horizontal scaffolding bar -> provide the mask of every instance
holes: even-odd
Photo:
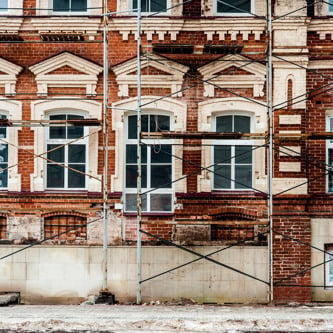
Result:
[[[35,127],[40,126],[44,127],[51,126],[100,126],[102,125],[102,121],[95,118],[88,118],[86,119],[78,119],[56,120],[16,120],[4,119],[0,119],[0,127]]]
[[[264,139],[268,138],[268,133],[252,133],[230,132],[190,132],[163,131],[159,132],[141,132],[141,139],[212,139],[222,139],[226,140],[235,139],[241,139],[245,140],[256,139]],[[333,139],[333,132],[309,132],[307,133],[279,133],[273,135],[273,139],[288,140],[296,140],[319,139]]]

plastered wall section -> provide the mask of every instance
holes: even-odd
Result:
[[[324,251],[324,244],[332,244],[333,224],[333,219],[327,219],[312,219],[311,223],[312,237],[312,246],[320,249]],[[311,266],[320,265],[311,271],[311,280],[313,286],[323,286],[325,282],[325,267],[324,263],[325,259],[324,253],[313,248],[311,250]],[[312,301],[316,301],[318,302],[325,301],[323,302],[329,301],[329,302],[333,301],[333,288],[327,288],[313,287],[312,290]]]
[[[55,246],[51,247],[37,246],[2,260],[0,266],[0,291],[19,291],[23,300],[26,304],[33,303],[58,303],[77,304],[90,295],[97,295],[102,286],[103,277],[102,270],[102,247]],[[143,302],[157,300],[162,301],[180,297],[191,298],[198,302],[237,303],[267,303],[267,285],[239,273],[204,260],[200,260],[196,262],[142,284]],[[111,247],[109,251],[108,288],[120,302],[136,301],[136,247]],[[214,254],[211,258],[258,278],[267,281],[267,247],[254,247],[248,246],[233,248]],[[194,255],[172,247],[143,247],[142,252],[142,270],[144,279],[198,258]],[[217,251],[219,247],[194,247],[190,249],[205,255]],[[12,246],[1,246],[0,251],[1,257],[21,248]]]

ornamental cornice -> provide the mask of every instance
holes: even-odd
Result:
[[[156,17],[142,20],[141,27],[143,33],[146,34],[148,40],[152,40],[154,34],[158,35],[159,40],[163,40],[168,33],[171,37],[171,40],[175,41],[180,32],[203,32],[206,36],[208,40],[212,40],[214,35],[219,36],[219,40],[224,40],[227,35],[231,35],[231,40],[237,41],[237,35],[241,34],[243,36],[243,40],[247,40],[250,34],[255,34],[255,40],[260,40],[261,35],[265,33],[266,22],[264,20],[249,18],[244,18],[235,25],[235,19],[231,18],[205,18],[197,20],[186,20],[182,18],[174,19],[167,17]],[[111,19],[109,26],[110,31],[118,31],[122,36],[124,40],[128,40],[130,34],[134,34],[136,39],[137,21],[136,17],[118,17]]]
[[[311,32],[315,32],[319,35],[319,39],[321,40],[325,40],[326,39],[326,35],[330,35],[330,38],[332,41],[333,37],[333,18],[327,18],[323,19],[312,19],[308,27],[308,31]]]
[[[81,33],[90,35],[94,35],[101,30],[101,18],[81,17],[46,17],[44,18],[32,18],[27,21],[22,28],[22,30],[36,30],[40,33],[48,33],[52,32],[61,33]]]
[[[1,34],[5,33],[12,34],[17,34],[21,28],[23,20],[23,17],[16,17],[10,16],[12,17],[0,17],[0,32]]]

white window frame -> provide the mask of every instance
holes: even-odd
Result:
[[[325,244],[325,287],[333,287],[333,249],[333,244]],[[332,273],[330,273],[330,268],[332,269]],[[328,261],[331,260],[332,260],[332,261]]]
[[[230,178],[231,184],[230,188],[215,188],[214,184],[215,182],[215,172],[212,177],[212,189],[218,191],[253,191],[254,175],[254,152],[252,149],[252,161],[251,165],[252,171],[251,187],[247,188],[237,188],[237,181],[235,178],[235,170],[236,166],[235,159],[236,158],[235,153],[235,146],[249,146],[253,147],[254,143],[253,140],[238,140],[235,139],[231,140],[214,140],[212,143],[212,157],[213,155],[212,162],[214,159],[214,146],[226,146],[231,147],[231,176]],[[216,119],[221,116],[245,116],[250,118],[250,131],[253,132],[253,117],[250,113],[242,112],[227,112],[223,113],[219,113],[215,114],[212,123],[213,126],[212,131],[216,132]],[[214,166],[209,170],[213,171],[215,168],[214,162],[213,162]]]
[[[158,13],[160,15],[168,15],[170,6],[170,0],[165,0],[166,2],[166,11],[164,12],[145,11],[142,11],[142,14],[147,14]],[[137,12],[133,6],[133,4],[134,0],[129,0],[130,2],[130,7],[133,14],[136,15],[137,13]],[[154,1],[152,0],[147,0],[149,1],[149,5],[151,5],[151,1]],[[139,1],[143,1],[141,0],[136,0]]]
[[[264,133],[267,129],[267,111],[265,106],[237,97],[231,97],[227,98],[220,98],[208,99],[198,104],[198,131],[207,132],[215,131],[213,123],[215,115],[232,114],[252,115],[252,127],[251,131],[254,133]],[[265,149],[253,149],[253,173],[254,177],[252,187],[258,190],[265,192],[267,189],[267,179],[264,162],[266,157],[265,153]],[[203,167],[210,169],[214,162],[213,157],[212,144],[214,144],[214,140],[208,140],[202,140],[201,158]],[[198,184],[198,192],[211,192],[213,189],[213,173],[204,168],[202,172],[197,178]],[[264,145],[266,141],[262,140],[255,140],[255,145]],[[243,191],[243,189],[237,189],[233,191]]]
[[[252,13],[255,13],[255,0],[249,0],[251,4],[250,5],[250,13],[244,12],[234,12],[228,13],[218,12],[217,9],[217,4],[219,0],[214,0],[214,12],[216,16],[253,16]]]
[[[333,153],[333,139],[329,139],[327,140],[326,141],[326,155],[327,167],[328,171],[332,171],[333,173],[333,164],[331,167],[329,164],[329,150],[332,150],[332,155]],[[329,112],[327,115],[326,120],[326,130],[329,132],[333,132],[333,112]],[[329,183],[329,175],[327,175],[326,180],[326,189],[327,193],[333,193],[333,187],[332,185],[332,189],[330,192]],[[332,121],[332,128],[331,125],[331,119]]]
[[[137,15],[136,11],[133,10],[133,0],[117,0],[117,11],[119,16]],[[166,12],[162,12],[156,15],[178,16],[182,16],[182,10],[183,6],[179,4],[179,0],[167,0],[167,10]],[[142,12],[143,15],[148,14],[153,14],[150,12]],[[156,16],[155,14],[153,17]]]
[[[166,165],[171,165],[171,181],[175,180],[174,179],[174,162],[172,140],[160,140],[156,141],[156,140],[145,139],[141,141],[146,145],[147,153],[147,160],[144,164],[146,165],[147,187],[141,187],[141,193],[145,194],[146,198],[146,205],[147,209],[142,212],[149,213],[169,213],[173,212],[173,207],[174,187],[172,182],[169,187],[156,188],[151,185],[152,179],[150,176],[151,169],[153,165],[151,161],[151,151],[156,147],[166,145],[171,146],[171,155],[170,157],[171,163],[166,163]],[[155,195],[163,195],[163,194],[171,196],[171,210],[153,210],[151,206],[151,197]],[[126,165],[127,167],[126,158],[126,149],[127,145],[137,145],[137,139],[128,139],[128,120],[130,116],[135,116],[135,113],[130,113],[126,115],[125,124],[125,130],[124,161],[124,183],[126,182]],[[137,188],[126,188],[126,184],[124,184],[124,198],[125,207],[124,211],[129,212],[136,212],[136,210],[126,210],[126,198],[127,194],[131,194],[136,195],[137,191]],[[158,109],[155,113],[154,111],[149,112],[145,112],[140,116],[149,115],[160,115],[169,117],[170,131],[173,121],[171,113],[159,112]]]
[[[50,128],[49,126],[45,132],[46,136],[45,141],[45,151],[49,150],[48,149],[48,145],[57,145],[61,146],[64,145],[64,180],[64,187],[47,187],[48,171],[48,164],[50,164],[50,161],[45,161],[45,166],[44,168],[46,176],[45,179],[45,189],[50,190],[86,190],[88,177],[85,175],[85,187],[76,187],[78,188],[68,186],[69,176],[69,172],[68,165],[74,163],[69,163],[68,159],[69,153],[68,151],[69,147],[69,143],[74,142],[71,144],[84,145],[85,147],[85,160],[84,164],[86,173],[89,168],[88,161],[89,151],[88,138],[86,137],[88,133],[88,128],[83,125],[83,138],[79,139],[77,138],[51,139],[49,133],[50,135]],[[49,120],[51,116],[56,115],[74,115],[81,116],[86,119],[86,113],[64,110],[59,111],[46,113]],[[69,127],[67,127],[66,132],[67,132]],[[82,164],[81,162],[77,164]]]
[[[0,191],[21,191],[21,176],[18,172],[18,149],[19,145],[18,140],[18,133],[21,127],[7,127],[7,134],[6,138],[3,143],[8,142],[8,167],[9,165],[8,174],[7,187],[0,188]],[[1,115],[5,115],[9,120],[13,119],[17,120],[22,119],[22,103],[12,100],[3,99],[1,102],[0,113]],[[20,144],[20,148],[25,150],[31,147]]]
[[[40,120],[46,120],[48,115],[54,112],[62,113],[65,111],[75,114],[85,114],[87,119],[92,118],[97,119],[101,119],[102,115],[102,104],[98,102],[90,100],[81,100],[76,98],[72,98],[69,108],[67,99],[42,100],[36,101],[31,103],[31,119]],[[97,126],[87,126],[87,134],[89,134],[87,141],[87,151],[90,153],[86,155],[88,166],[86,169],[86,173],[91,176],[86,181],[86,191],[95,192],[100,192],[102,187],[101,184],[101,176],[98,172],[98,131],[101,129]],[[35,163],[34,172],[31,176],[31,191],[54,191],[45,188],[46,182],[45,180],[46,176],[45,163],[43,158],[35,158]],[[32,128],[35,132],[34,139],[34,151],[36,155],[40,155],[46,157],[45,151],[46,127],[34,127]],[[68,189],[68,191],[76,191],[73,189]],[[61,189],[60,191],[67,191],[66,189]]]
[[[102,1],[98,0],[87,0],[87,11],[81,12],[70,12],[72,11],[64,12],[59,12],[53,11],[53,1],[56,1],[54,0],[38,0],[36,4],[37,10],[37,15],[45,16],[46,15],[67,16],[73,16],[80,15],[84,16],[89,15],[101,15],[102,13]],[[86,23],[82,21],[82,25],[83,23],[87,27]]]
[[[125,159],[124,149],[125,143],[125,120],[127,115],[132,112],[125,110],[136,110],[137,106],[137,98],[135,97],[113,103],[112,108],[112,128],[115,133],[116,140],[114,149],[115,151],[115,172],[111,177],[111,191],[124,193],[125,183],[124,163]],[[163,114],[171,116],[171,121],[170,128],[176,131],[184,131],[186,128],[187,110],[187,106],[185,103],[173,98],[169,98],[169,97],[161,99],[161,96],[141,96],[142,112]],[[178,192],[182,193],[186,193],[187,189],[187,181],[183,173],[183,165],[182,160],[183,154],[182,139],[172,139],[173,149],[173,154],[178,157],[173,159],[173,179],[180,179],[172,185],[174,193]],[[165,140],[153,140],[154,144],[163,144]],[[125,209],[124,204],[120,208]]]

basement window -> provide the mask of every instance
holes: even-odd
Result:
[[[87,240],[87,218],[82,216],[72,215],[57,215],[55,216],[49,216],[44,218],[44,239],[52,238],[52,240],[63,241]]]

